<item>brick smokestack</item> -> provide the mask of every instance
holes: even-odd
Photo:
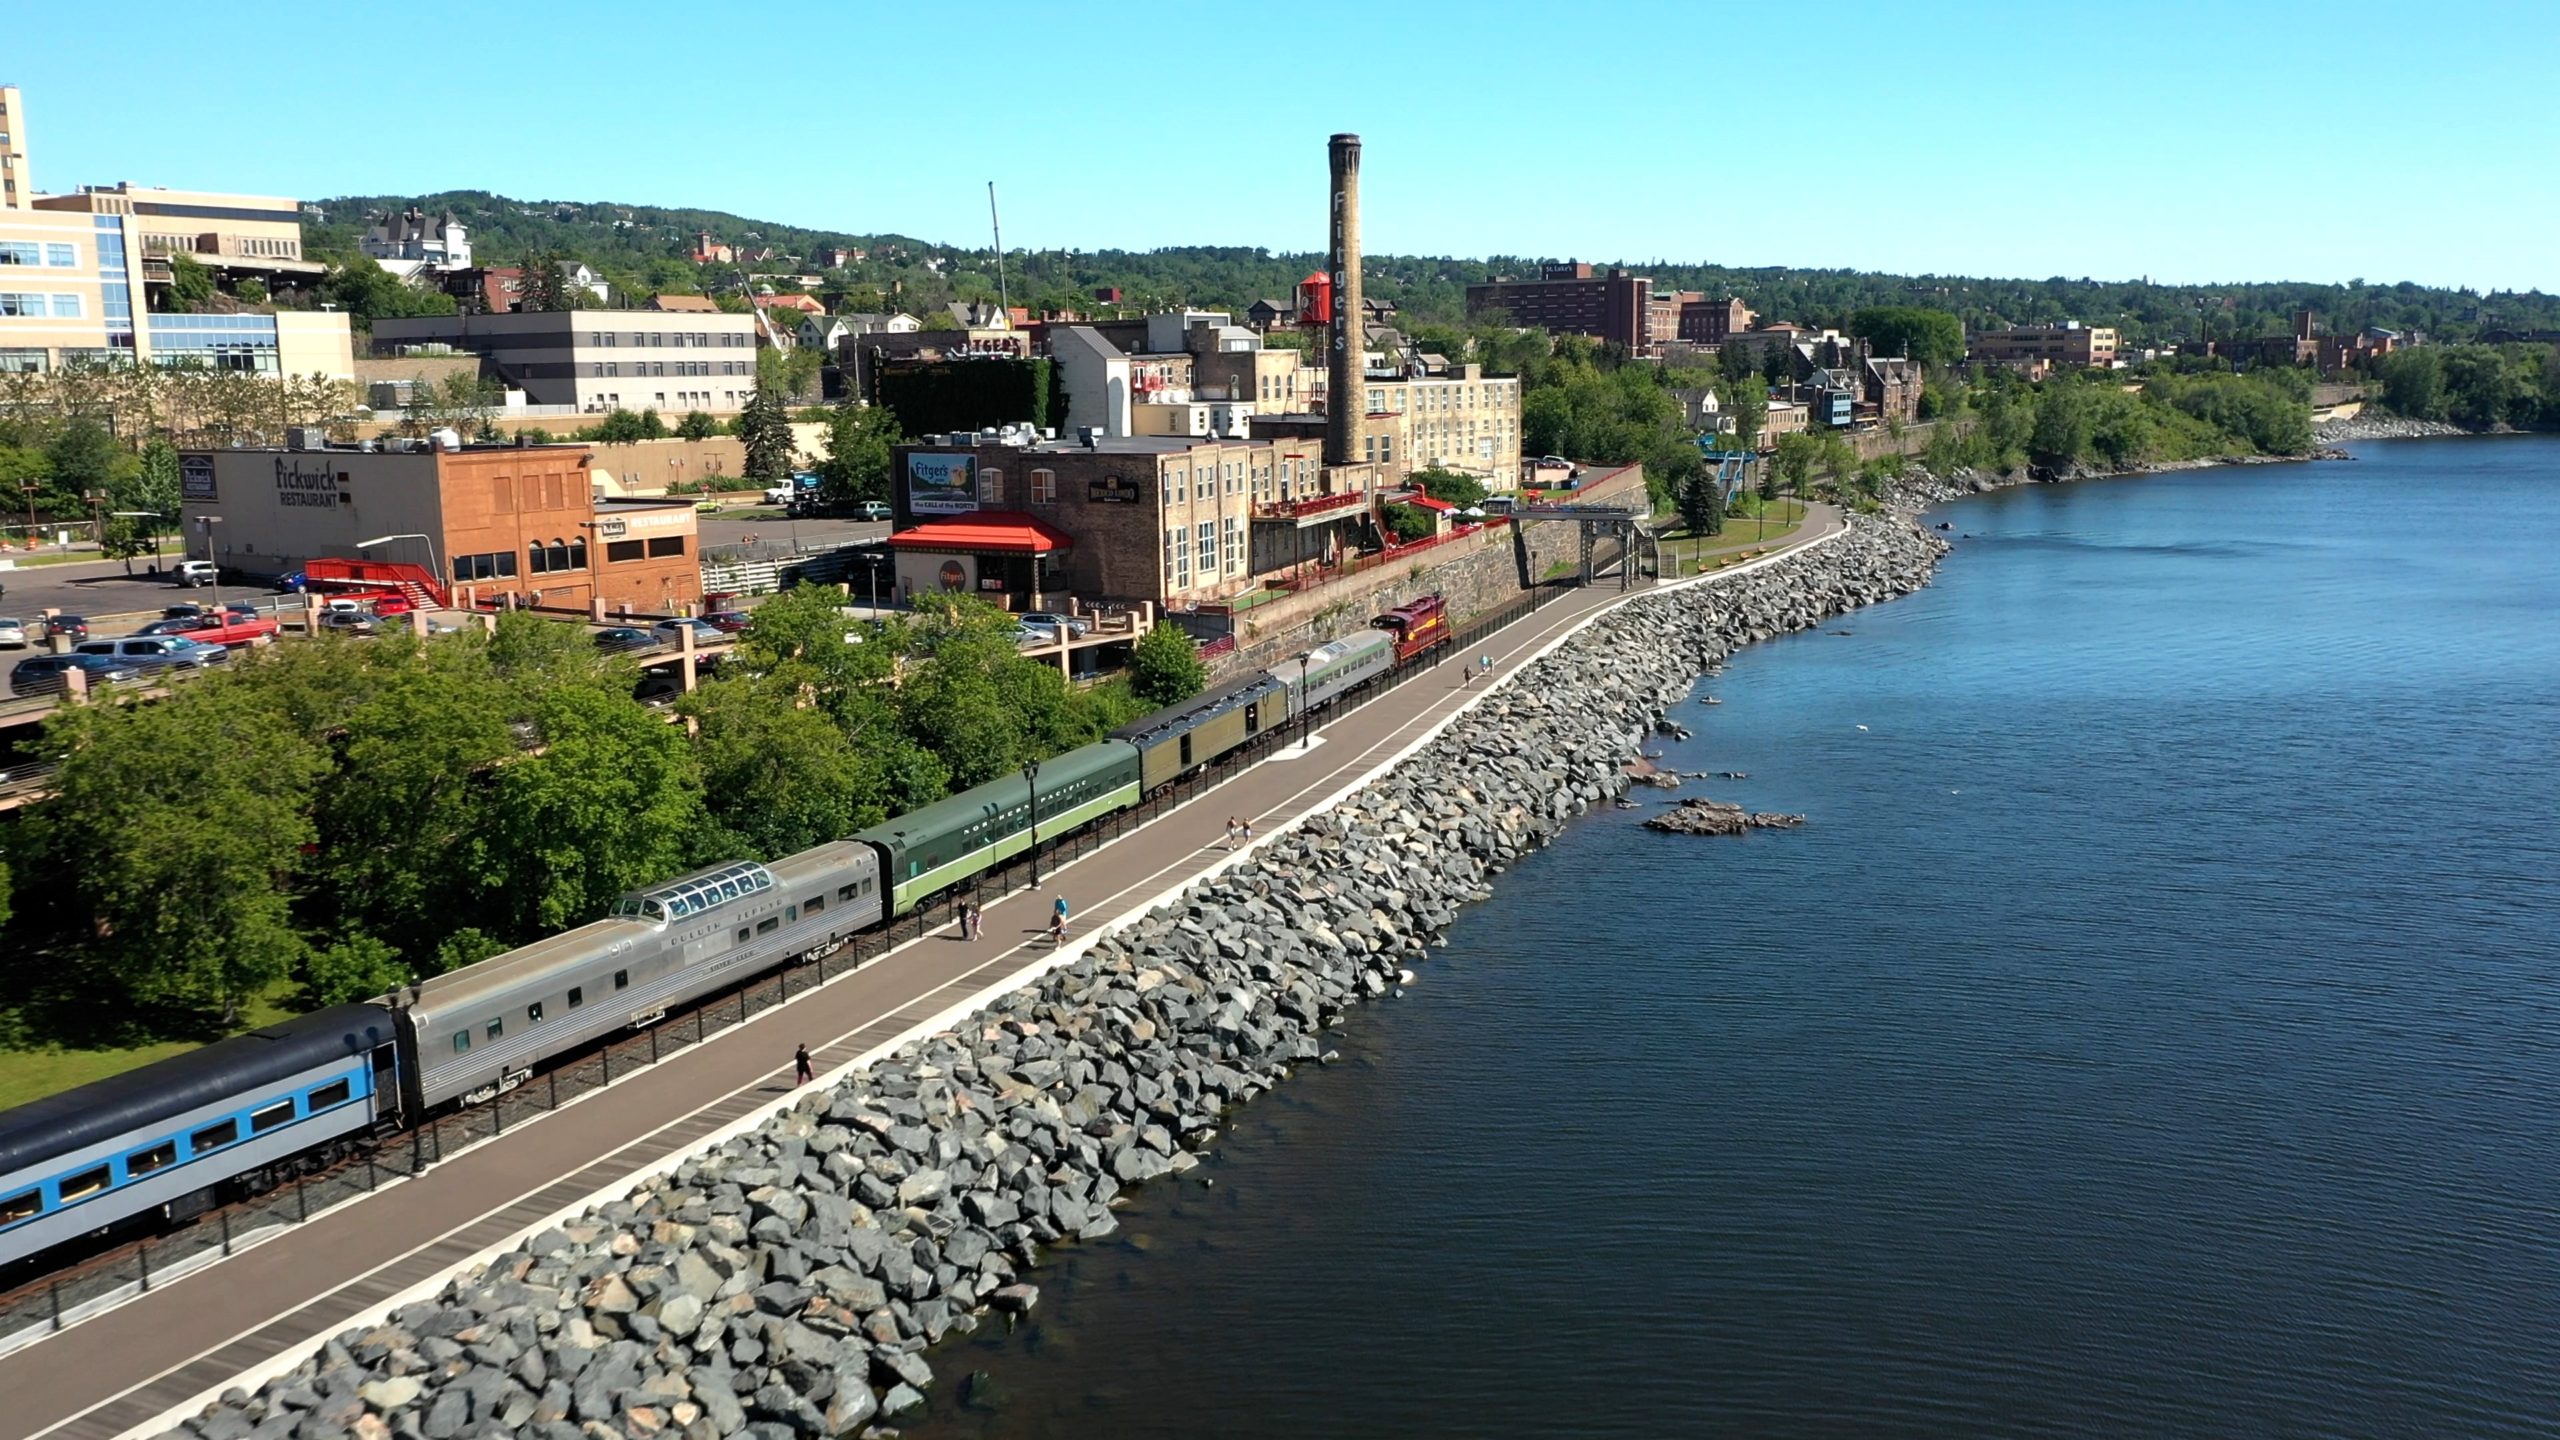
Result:
[[[1349,465],[1360,459],[1360,423],[1365,409],[1364,392],[1365,315],[1362,292],[1359,216],[1360,140],[1357,134],[1337,133],[1330,138],[1331,215],[1327,266],[1332,283],[1332,318],[1327,340],[1329,391],[1324,459],[1331,466]]]

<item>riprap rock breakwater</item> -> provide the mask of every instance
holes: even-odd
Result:
[[[376,1324],[347,1330],[253,1395],[233,1389],[176,1432],[205,1440],[519,1436],[548,1440],[661,1435],[777,1439],[861,1433],[920,1404],[934,1340],[1037,1305],[1031,1275],[1044,1246],[1111,1233],[1113,1200],[1125,1186],[1196,1167],[1224,1112],[1326,1053],[1322,1032],[1356,1002],[1387,993],[1493,876],[1626,785],[1623,767],[1670,706],[1732,649],[1924,586],[1945,544],[1901,519],[1859,518],[1847,532],[1758,568],[1641,596],[1602,615],[1480,699],[1386,774],[954,1027],[919,1041],[570,1223],[548,1228]]]

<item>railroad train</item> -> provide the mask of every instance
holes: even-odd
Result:
[[[0,1275],[41,1251],[130,1220],[190,1218],[236,1192],[262,1190],[297,1167],[330,1162],[382,1134],[455,1106],[485,1102],[529,1078],[542,1064],[663,1016],[672,1008],[904,916],[1031,848],[1137,804],[1275,728],[1311,715],[1453,641],[1443,597],[1432,594],[1379,616],[1363,629],[1144,717],[1101,740],[832,842],[772,861],[723,864],[622,896],[606,917],[364,1003],[332,1006],[0,1113]]]

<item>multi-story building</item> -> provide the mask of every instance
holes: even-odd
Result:
[[[1970,361],[2000,365],[2044,364],[2068,367],[2112,367],[2117,360],[2118,332],[2111,327],[2090,327],[2075,321],[2056,326],[2015,327],[1974,332],[1968,341],[1967,356]]]
[[[0,176],[14,202],[0,205],[0,370],[51,369],[73,361],[195,363],[259,374],[319,375],[350,380],[354,372],[348,317],[340,313],[267,310],[243,306],[228,314],[173,314],[154,311],[149,296],[172,279],[171,254],[183,254],[228,276],[287,283],[317,277],[325,268],[302,259],[298,209],[292,200],[117,185],[53,197],[33,193],[22,98],[14,88],[0,88]]]
[[[1051,440],[1020,430],[997,442],[979,442],[973,437],[932,437],[894,450],[896,530],[891,536],[902,594],[962,591],[988,594],[1024,609],[1051,604],[1061,595],[1185,605],[1247,590],[1272,562],[1256,563],[1256,517],[1278,505],[1282,494],[1314,495],[1317,479],[1315,457],[1285,456],[1274,442],[1194,437],[1130,437]],[[1344,497],[1343,516],[1364,523],[1369,513],[1362,494]]]
[[[1748,330],[1757,316],[1737,296],[1712,301],[1702,297],[1684,300],[1680,307],[1677,328],[1678,339],[1704,345],[1719,345],[1731,334]]]
[[[1863,389],[1862,403],[1879,422],[1909,424],[1917,420],[1924,379],[1922,367],[1910,359],[1898,357],[1868,357],[1863,360],[1859,371]]]
[[[1538,278],[1531,280],[1504,279],[1467,287],[1466,302],[1469,318],[1501,316],[1513,324],[1557,334],[1581,334],[1623,346],[1631,353],[1650,356],[1655,339],[1671,337],[1668,325],[1658,337],[1653,330],[1652,281],[1615,268],[1601,275],[1589,263],[1545,263]]]
[[[344,449],[218,451],[181,456],[182,520],[191,555],[252,574],[287,575],[319,557],[349,557],[416,565],[485,601],[511,596],[521,603],[586,610],[599,600],[608,608],[667,614],[702,599],[692,501],[597,500],[590,474],[592,452],[583,444],[366,452]]]
[[[1366,378],[1362,430],[1363,460],[1377,464],[1388,481],[1399,481],[1418,470],[1443,469],[1472,475],[1494,492],[1515,491],[1521,483],[1521,390],[1517,377],[1487,377],[1478,365],[1466,364],[1439,373]]]
[[[1231,324],[1225,312],[1185,311],[1086,325],[1043,327],[1066,401],[1065,428],[1093,427],[1104,439],[1153,434],[1243,436],[1250,416],[1292,411],[1312,401],[1312,375],[1295,349],[1266,348],[1255,331]]]
[[[481,356],[508,387],[523,389],[531,405],[573,405],[583,413],[618,409],[723,412],[741,410],[752,397],[756,376],[756,317],[726,313],[674,314],[643,311],[578,310],[379,319],[372,330],[376,356],[395,356],[406,346],[439,345]]]

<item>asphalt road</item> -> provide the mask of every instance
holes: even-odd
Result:
[[[888,522],[869,522],[840,518],[790,519],[779,509],[760,508],[750,511],[729,511],[697,517],[701,549],[710,551],[752,544],[789,549],[795,541],[804,547],[823,542],[837,545],[873,541],[884,537],[891,531]]]

